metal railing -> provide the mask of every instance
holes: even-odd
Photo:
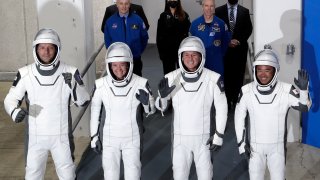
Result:
[[[81,107],[81,109],[75,119],[73,123],[72,124],[72,133],[74,132],[77,126],[82,118],[90,103],[94,92],[94,88],[93,88],[90,93],[90,99],[88,103],[84,106]],[[81,72],[81,77],[84,77],[88,70],[96,59],[97,55],[99,54],[101,50],[104,46],[104,43],[102,43],[96,51],[90,57],[88,62],[84,68]],[[103,73],[100,75],[102,76],[105,74]]]

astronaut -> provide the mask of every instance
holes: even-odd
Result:
[[[211,159],[210,150],[217,150],[222,146],[224,133],[227,119],[227,103],[222,79],[220,75],[208,69],[204,68],[206,57],[205,48],[202,42],[198,37],[191,36],[184,39],[181,43],[178,52],[180,68],[165,75],[159,84],[159,96],[156,101],[156,107],[161,111],[165,111],[169,106],[171,100],[174,112],[173,127],[173,175],[175,180],[183,180],[188,179],[192,160],[194,160],[196,168],[198,179],[205,180],[211,180],[213,175],[213,169]]]
[[[142,133],[143,129],[141,108],[143,108],[145,113],[152,114],[156,111],[154,104],[154,100],[147,79],[141,77],[133,73],[133,57],[130,48],[125,43],[119,42],[115,42],[108,48],[105,59],[106,63],[107,75],[95,81],[95,91],[92,99],[90,128],[91,136],[91,146],[95,152],[102,152],[102,163],[104,171],[104,178],[110,180],[119,180],[120,170],[120,161],[122,156],[124,167],[125,180],[136,180],[140,179],[141,173],[141,164],[140,157],[142,150]],[[100,125],[103,124],[99,121],[100,111],[103,106],[105,110],[105,116],[103,128],[103,137],[98,133]]]
[[[73,152],[74,148],[73,139],[71,128],[70,99],[79,106],[84,105],[89,101],[90,97],[87,92],[78,70],[75,67],[67,65],[60,61],[61,44],[57,32],[52,29],[41,29],[36,35],[33,44],[33,54],[35,62],[19,69],[12,86],[4,101],[5,109],[7,113],[11,116],[14,122],[19,123],[25,120],[27,127],[27,133],[28,142],[26,145],[26,172],[25,179],[33,179],[38,180],[44,178],[47,158],[50,150],[54,162],[59,179],[64,180],[70,180],[75,179],[75,166],[73,160]],[[20,106],[24,98],[27,106],[27,110]]]
[[[270,174],[271,180],[281,180],[285,179],[285,160],[286,138],[287,131],[286,122],[286,115],[290,107],[303,112],[308,111],[311,105],[308,93],[308,73],[304,70],[298,70],[298,79],[294,79],[295,83],[299,88],[298,90],[292,85],[278,80],[278,75],[280,68],[277,55],[271,49],[266,49],[259,52],[255,58],[253,65],[254,81],[242,87],[239,97],[235,112],[235,128],[240,154],[249,160],[249,169],[250,179],[259,180],[263,180],[267,163]],[[247,112],[249,115],[249,120],[246,121]]]

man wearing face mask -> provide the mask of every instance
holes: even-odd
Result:
[[[238,4],[238,0],[228,0],[228,2],[224,5],[216,8],[215,12],[217,17],[221,18],[227,25],[232,37],[228,48],[224,58],[225,68],[225,87],[228,104],[229,108],[233,109],[236,104],[239,92],[243,84],[244,75],[246,66],[248,49],[248,45],[247,41],[250,36],[252,32],[252,25],[248,9]]]

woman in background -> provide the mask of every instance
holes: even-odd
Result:
[[[188,36],[189,29],[190,25],[189,15],[184,11],[181,5],[181,0],[165,0],[165,10],[160,15],[158,20],[156,41],[159,54],[161,60],[163,64],[163,68],[164,74],[166,74],[178,68],[178,49],[181,41]]]

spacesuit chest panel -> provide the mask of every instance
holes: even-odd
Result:
[[[63,67],[60,67],[64,65],[59,66],[56,72],[52,75],[48,76],[44,76],[40,74],[36,68],[36,67],[34,64],[32,67],[31,65],[33,76],[34,74],[34,77],[40,86],[52,86],[57,83],[59,76],[61,76],[62,70]]]
[[[53,76],[43,76],[39,74],[34,66],[33,66],[29,75],[26,80],[26,87],[28,95],[29,103],[29,133],[39,135],[49,135],[68,134],[68,117],[69,99],[71,91],[69,87],[65,84],[64,79],[62,75],[59,75],[63,72],[59,68]]]
[[[107,82],[109,87],[110,87],[110,89],[114,96],[124,96],[124,97],[128,95],[132,89],[133,85],[135,84],[134,79],[130,81],[128,85],[121,87],[117,87],[113,85],[111,78],[107,78]]]
[[[210,111],[213,100],[213,95],[207,92],[209,87],[209,83],[204,82],[206,78],[203,76],[196,82],[191,83],[183,81],[183,79],[179,82],[182,88],[178,91],[176,93],[172,98],[172,104],[174,109],[174,133],[178,134],[189,135],[198,135],[210,132]]]
[[[104,86],[105,92],[102,99],[105,107],[106,112],[106,116],[104,129],[105,135],[109,136],[120,137],[128,137],[134,135],[138,135],[139,133],[138,127],[136,121],[136,115],[137,107],[139,106],[140,102],[136,99],[135,94],[137,90],[135,85],[135,81],[131,81],[127,86],[123,87],[115,87],[110,80],[105,81],[107,84]]]
[[[288,108],[288,97],[284,93],[283,88],[280,83],[278,83],[275,90],[271,94],[267,95],[261,95],[254,87],[253,89],[250,100],[252,104],[249,107],[250,122],[251,134],[251,141],[258,143],[271,143],[282,142],[284,138],[285,126],[285,118]]]

